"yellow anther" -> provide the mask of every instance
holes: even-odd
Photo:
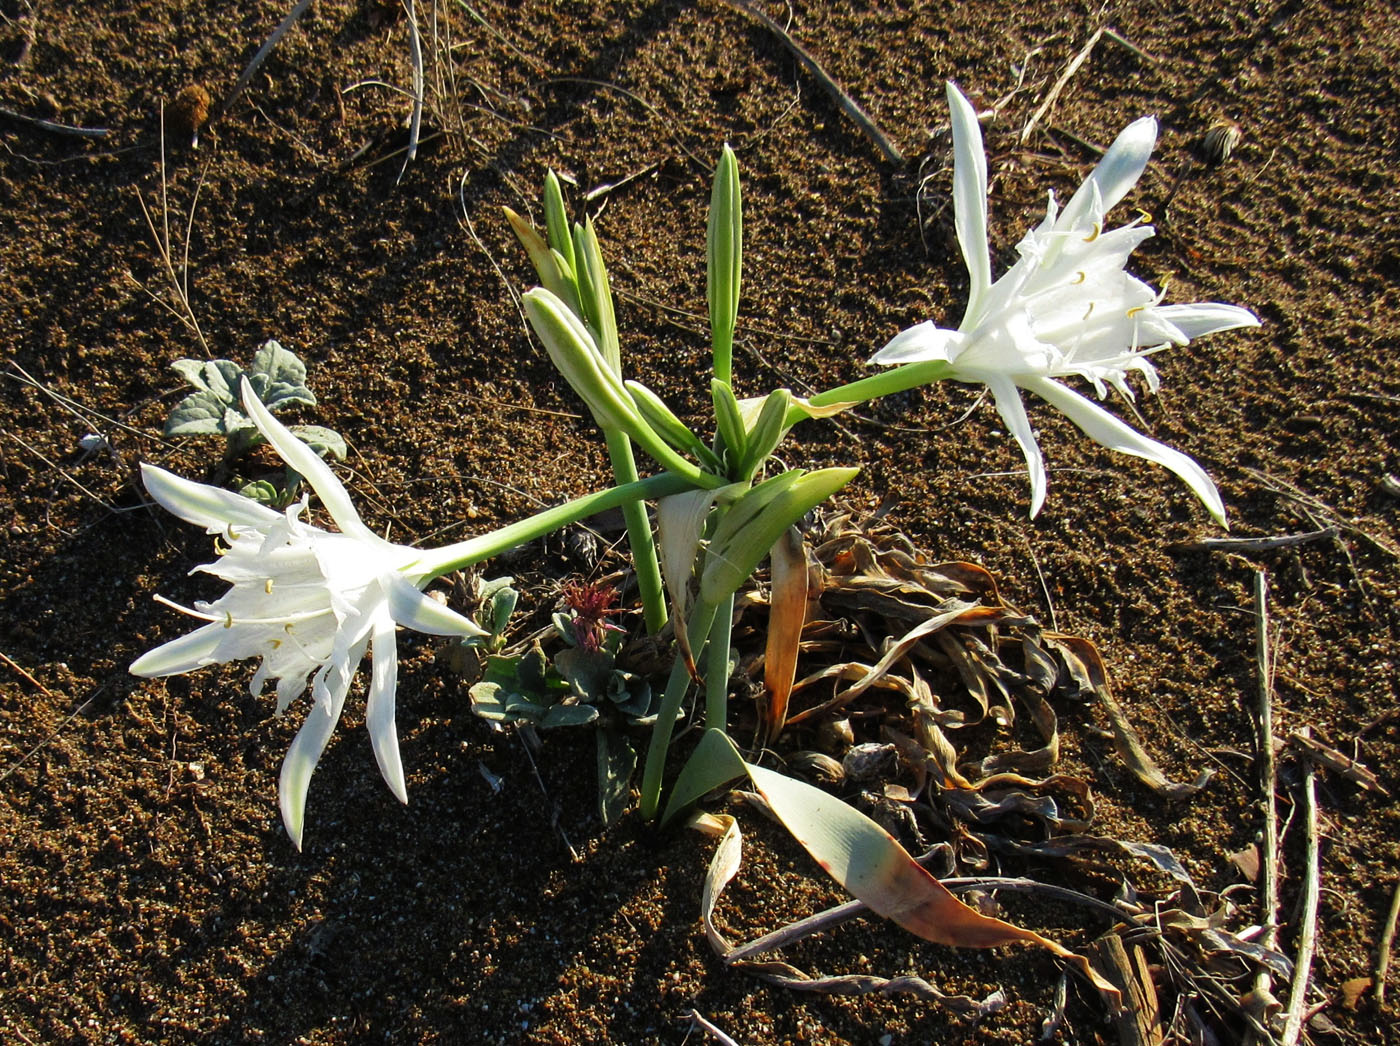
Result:
[[[280,648],[282,641],[277,639],[270,640],[270,646],[274,651]]]
[[[266,594],[271,594],[273,590],[273,578],[268,578],[265,582],[264,589]]]
[[[1140,305],[1129,309],[1126,314],[1129,319],[1144,311],[1148,307],[1144,305]]]
[[[1095,307],[1095,303],[1091,301],[1088,306],[1087,310],[1082,318],[1081,322],[1085,322],[1089,319],[1093,312]]]
[[[1090,235],[1084,238],[1083,242],[1093,242],[1100,236],[1102,229],[1101,225],[1098,221],[1093,224],[1093,230]]]
[[[1087,278],[1086,272],[1082,271],[1078,271],[1076,274],[1076,278],[1072,281],[1072,285],[1083,284]]]
[[[1137,214],[1139,215],[1140,221],[1146,224],[1151,224],[1153,221],[1153,217],[1151,213],[1141,208],[1137,208]]]
[[[223,627],[226,629],[232,629],[234,622],[231,612],[226,612],[226,618]]]

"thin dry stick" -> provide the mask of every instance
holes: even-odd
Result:
[[[300,0],[268,38],[249,63],[220,107],[220,115],[227,113],[233,103],[247,86],[265,60],[277,44],[287,33],[310,5],[311,0]]]
[[[43,694],[52,700],[56,700],[55,695],[41,682],[2,651],[0,651],[0,658],[15,672],[34,686]]]
[[[1306,848],[1303,906],[1297,953],[1284,1028],[1279,1046],[1296,1046],[1300,1036],[1312,963],[1315,950],[1317,913],[1320,889],[1319,832],[1315,790],[1315,768],[1311,761],[1304,761],[1303,793],[1305,818]]]
[[[87,698],[41,741],[35,745],[19,759],[9,766],[0,776],[0,783],[2,783],[32,757],[48,745],[76,718],[84,712],[95,699],[107,689],[110,684],[104,683]]]
[[[1386,981],[1391,954],[1391,950],[1400,917],[1400,880],[1397,880],[1393,893],[1385,927],[1380,940],[1375,968],[1374,983],[1374,998],[1377,1010],[1384,1010]]]
[[[1045,98],[1022,130],[1019,141],[1024,143],[1036,125],[1055,102],[1062,90],[1086,60],[1105,31],[1102,27],[1094,32],[1081,50],[1071,61],[1047,94]]]
[[[1260,570],[1255,573],[1254,596],[1254,609],[1256,624],[1256,662],[1259,679],[1259,709],[1260,783],[1265,813],[1264,836],[1261,858],[1262,922],[1265,930],[1262,942],[1265,947],[1276,950],[1278,941],[1278,872],[1277,868],[1278,828],[1275,799],[1276,779],[1272,713],[1273,685],[1273,665],[1269,642],[1268,579],[1266,571]],[[1256,978],[1256,987],[1262,991],[1270,991],[1271,979],[1266,969],[1261,969]]]
[[[163,306],[195,334],[207,358],[212,356],[188,297],[188,252],[198,198],[212,159],[206,163],[196,187],[186,228],[186,237],[182,255],[181,271],[178,275],[172,257],[165,157],[164,114],[162,108],[160,144],[161,210],[161,228],[158,230],[143,195],[138,192],[138,202],[175,296],[183,309],[183,313],[148,290],[128,273],[129,277],[155,301]]]
[[[905,160],[899,149],[890,141],[862,108],[822,67],[819,63],[776,22],[765,13],[744,0],[726,0],[730,5],[760,22],[780,39],[794,56],[832,97],[838,105],[860,128],[890,162],[902,166]]]

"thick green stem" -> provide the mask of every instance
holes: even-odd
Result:
[[[706,688],[705,727],[727,732],[727,699],[729,680],[729,659],[734,607],[734,596],[731,592],[717,607],[710,633],[706,664],[705,684]]]
[[[660,569],[647,510],[644,501],[634,501],[623,505],[621,509],[625,522],[647,630],[653,636],[665,626],[668,616]],[[606,443],[616,482],[624,485],[637,480],[637,471],[630,441],[626,434],[619,431],[605,430]]]
[[[645,764],[641,794],[641,814],[645,820],[654,820],[659,811],[661,787],[667,755],[680,707],[691,680],[689,670],[683,658],[678,653],[673,664],[653,731]],[[714,606],[700,604],[694,608],[688,626],[687,632],[692,650],[699,650],[709,632],[717,610]]]
[[[514,547],[536,539],[571,524],[601,512],[694,489],[696,485],[685,478],[667,473],[628,483],[567,502],[491,532],[443,548],[426,551],[417,563],[417,572],[422,578],[431,579],[491,558]]]
[[[949,378],[952,370],[944,361],[926,361],[903,365],[818,394],[809,398],[811,406],[819,407],[842,403],[858,403],[889,395],[922,385]]]

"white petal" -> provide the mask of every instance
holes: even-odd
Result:
[[[216,623],[207,625],[147,652],[130,665],[129,670],[134,675],[151,678],[185,673],[212,663],[215,659],[215,653],[224,637],[225,630],[222,624]]]
[[[1240,307],[1217,303],[1191,303],[1157,307],[1151,310],[1156,316],[1170,323],[1189,339],[1240,327],[1259,326],[1261,322],[1254,314]]]
[[[241,395],[245,410],[263,435],[287,464],[306,479],[342,532],[374,543],[381,540],[363,524],[345,488],[329,467],[309,446],[294,435],[271,414],[258,398],[245,378],[241,386]]]
[[[1075,194],[1060,217],[1058,225],[1059,229],[1072,229],[1083,223],[1102,222],[1103,215],[1119,202],[1140,178],[1150,158],[1157,137],[1157,123],[1154,117],[1144,117],[1132,123],[1120,133],[1095,169]]]
[[[1042,455],[1029,421],[1018,388],[1009,378],[999,375],[991,375],[984,380],[993,394],[999,414],[1020,447],[1027,463],[1032,492],[1030,517],[1035,518],[1046,499],[1047,479]]]
[[[144,485],[153,498],[164,508],[186,522],[205,527],[210,534],[225,532],[229,524],[260,528],[279,519],[278,513],[243,496],[227,490],[188,480],[152,465],[142,463],[141,472]]]
[[[987,236],[987,171],[984,145],[976,112],[966,99],[950,81],[947,85],[947,96],[950,109],[954,154],[954,204],[956,233],[970,277],[967,316],[975,315],[992,281]]]
[[[372,638],[372,677],[367,700],[366,723],[375,757],[383,778],[399,801],[406,804],[408,800],[395,723],[397,672],[397,656],[394,620],[385,615],[376,621]]]
[[[484,636],[490,634],[468,618],[454,611],[417,589],[414,585],[398,574],[389,574],[380,579],[387,591],[389,616],[399,624],[426,634],[448,636]]]
[[[1143,435],[1101,407],[1053,380],[1038,378],[1027,381],[1024,386],[1056,407],[1089,437],[1107,448],[1153,461],[1168,468],[1186,483],[1223,527],[1227,527],[1223,502],[1216,486],[1204,470],[1189,456]]]
[[[964,339],[963,333],[936,327],[932,321],[926,321],[901,331],[867,362],[871,364],[892,365],[934,360],[951,363]]]
[[[279,802],[285,829],[298,851],[302,848],[305,802],[311,776],[339,719],[355,666],[364,653],[365,645],[360,643],[357,650],[351,652],[354,656],[341,663],[329,662],[318,671],[315,682],[318,697],[292,743],[284,760],[279,780]]]

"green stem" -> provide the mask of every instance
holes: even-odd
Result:
[[[665,473],[572,500],[491,532],[442,548],[426,551],[416,565],[418,574],[425,579],[435,578],[483,561],[593,515],[630,504],[680,493],[695,487],[687,478]]]
[[[661,575],[650,522],[645,503],[639,500],[623,504],[622,511],[625,522],[647,630],[650,634],[655,635],[665,626],[668,616]],[[606,442],[616,481],[620,484],[635,482],[638,477],[630,440],[624,432],[605,430]]]
[[[727,697],[729,681],[729,660],[734,608],[734,596],[731,592],[717,607],[713,623],[710,630],[705,679],[706,690],[705,727],[727,732]]]
[[[859,403],[952,377],[950,365],[942,361],[926,361],[903,365],[818,394],[808,399],[812,406],[819,407],[840,403]]]
[[[660,794],[666,759],[679,710],[690,683],[690,674],[684,659],[678,653],[673,664],[653,730],[645,764],[641,793],[641,815],[646,820],[654,820],[660,809]],[[687,632],[693,652],[701,645],[709,633],[717,607],[699,603],[693,610]]]

